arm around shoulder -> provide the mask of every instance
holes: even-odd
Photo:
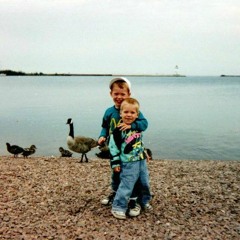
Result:
[[[146,130],[148,126],[148,122],[147,120],[141,112],[139,112],[139,116],[138,117],[135,121],[136,122],[132,123],[131,128],[133,130],[141,131],[145,131]]]

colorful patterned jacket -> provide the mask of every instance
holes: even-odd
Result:
[[[139,161],[147,158],[146,157],[144,150],[144,146],[142,140],[142,132],[135,131],[130,129],[125,131],[118,130],[120,129],[116,127],[110,137],[109,145],[109,149],[112,156],[111,161],[111,167],[114,168],[118,166],[121,166],[121,162],[128,162]]]

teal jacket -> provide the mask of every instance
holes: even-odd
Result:
[[[110,152],[112,156],[111,163],[111,167],[114,168],[120,166],[121,166],[121,162],[127,163],[128,162],[139,161],[145,159],[146,159],[146,157],[142,140],[142,132],[139,132],[131,129],[124,131],[120,131],[119,128],[116,128],[110,136],[109,147]]]

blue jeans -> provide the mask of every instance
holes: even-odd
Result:
[[[149,175],[147,167],[146,160],[142,160],[140,161],[124,163],[121,164],[120,183],[119,187],[118,187],[112,206],[112,210],[117,211],[126,212],[128,207],[128,202],[133,190],[135,184],[139,179],[141,186],[141,197],[139,200],[141,205],[144,206],[151,200],[151,196],[149,182]]]
[[[114,172],[113,170],[111,178],[111,186],[113,191],[116,192],[117,192],[120,182],[120,172]],[[139,178],[135,185],[130,198],[135,199],[136,199],[142,196],[141,191],[142,187]]]

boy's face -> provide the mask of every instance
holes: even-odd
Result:
[[[138,116],[137,106],[134,104],[124,103],[124,105],[122,107],[121,112],[121,116],[123,123],[130,125],[131,124],[135,121]]]
[[[120,108],[120,106],[124,99],[129,98],[131,94],[130,93],[127,87],[120,88],[117,84],[114,84],[110,93],[111,96],[114,102],[116,108]]]

